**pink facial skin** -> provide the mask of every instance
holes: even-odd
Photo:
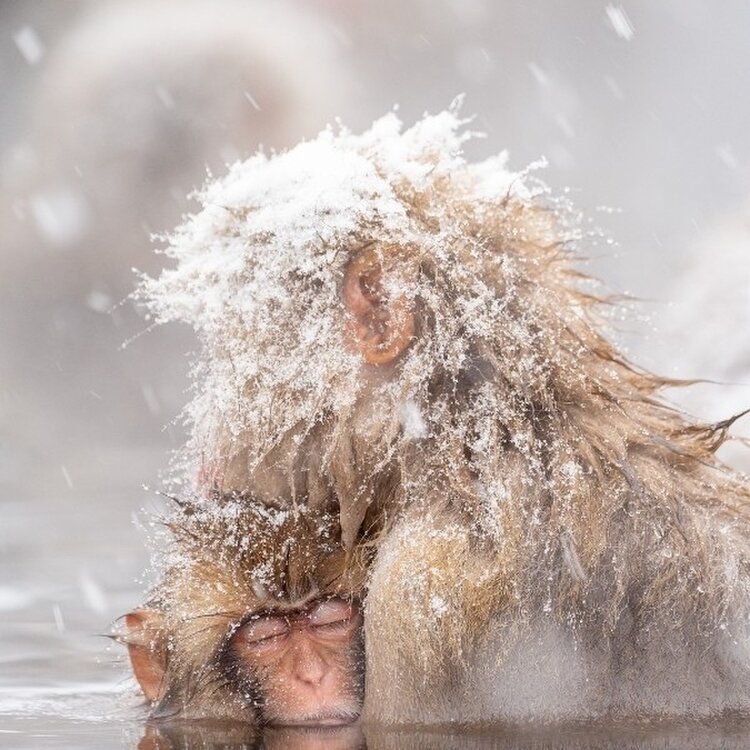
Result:
[[[350,724],[358,718],[362,703],[361,644],[362,615],[355,604],[337,598],[315,601],[308,608],[291,612],[273,611],[254,615],[241,626],[233,636],[231,649],[242,670],[253,676],[260,688],[263,718],[267,724],[282,726],[334,726]]]

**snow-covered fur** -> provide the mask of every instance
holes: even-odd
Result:
[[[251,613],[268,609],[291,610],[306,606],[315,598],[334,596],[357,600],[363,590],[365,568],[352,562],[340,544],[340,529],[336,517],[302,508],[282,511],[257,502],[249,495],[229,494],[201,498],[205,502],[182,500],[177,511],[167,520],[172,539],[162,560],[163,578],[152,594],[146,607],[159,613],[159,634],[151,646],[163,651],[167,665],[163,681],[163,695],[152,708],[152,716],[162,718],[177,717],[195,719],[236,719],[253,722],[259,718],[260,695],[231,653],[230,641],[242,621]]]
[[[454,109],[423,119],[405,132],[393,113],[361,135],[329,130],[287,152],[241,162],[199,194],[204,207],[173,234],[166,252],[177,264],[141,287],[157,321],[182,320],[194,327],[203,343],[187,418],[193,431],[185,462],[206,488],[252,492],[268,504],[338,513],[345,547],[375,546],[366,604],[366,716],[375,720],[420,722],[581,718],[609,715],[707,715],[750,708],[748,633],[748,482],[714,458],[730,424],[697,425],[661,402],[658,391],[671,382],[634,367],[604,338],[598,312],[604,302],[570,264],[579,239],[575,223],[524,174],[508,173],[504,155],[471,165],[462,155],[466,124]],[[415,339],[393,365],[369,366],[349,339],[351,314],[342,301],[342,279],[351,260],[367,246],[379,254],[383,287],[390,298],[407,298],[416,319]]]

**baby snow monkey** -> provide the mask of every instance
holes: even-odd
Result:
[[[172,545],[161,581],[145,606],[126,615],[121,640],[127,644],[134,675],[152,707],[152,717],[220,718],[276,725],[340,725],[357,720],[362,704],[363,670],[362,617],[358,602],[361,586],[339,543],[334,518],[304,509],[280,510],[256,503],[250,496],[215,495],[202,501],[182,503],[168,521]]]

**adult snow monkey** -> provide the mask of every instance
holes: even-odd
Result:
[[[203,343],[194,397],[186,412],[192,431],[186,455],[207,513],[215,494],[249,493],[264,506],[336,514],[347,559],[367,565],[368,579],[361,592],[366,648],[364,719],[377,722],[510,721],[623,717],[709,716],[750,707],[748,482],[715,458],[731,424],[701,425],[667,406],[658,393],[671,382],[631,365],[604,336],[598,312],[605,301],[570,261],[581,239],[567,208],[552,201],[527,173],[508,173],[504,155],[471,165],[461,154],[469,134],[455,109],[423,119],[405,132],[393,113],[361,135],[329,130],[287,152],[238,164],[202,193],[203,208],[176,231],[166,252],[177,264],[141,288],[155,319],[191,323]],[[211,596],[171,607],[215,609]]]

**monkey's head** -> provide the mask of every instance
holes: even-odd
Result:
[[[404,133],[394,114],[383,118],[361,136],[327,130],[316,139],[270,158],[262,154],[234,166],[226,177],[208,185],[201,195],[204,209],[176,230],[165,253],[178,264],[142,284],[141,293],[157,321],[184,320],[196,328],[204,350],[195,368],[195,396],[186,413],[192,432],[188,453],[203,484],[226,491],[251,491],[262,500],[284,497],[291,506],[301,498],[312,507],[339,513],[344,547],[352,547],[370,511],[426,496],[446,480],[454,492],[491,510],[502,496],[493,449],[531,440],[529,418],[537,402],[546,406],[580,391],[591,370],[581,362],[597,360],[598,337],[589,330],[590,298],[570,290],[565,239],[572,235],[553,210],[541,206],[525,175],[507,172],[504,155],[472,166],[461,155],[465,123],[454,110],[424,119]],[[597,375],[613,363],[603,361],[596,364]]]
[[[362,699],[362,617],[359,607],[361,584],[355,567],[341,547],[335,518],[306,510],[281,510],[258,504],[246,495],[215,495],[205,500],[181,504],[168,520],[172,541],[162,579],[147,605],[125,616],[120,639],[127,644],[134,674],[156,717],[224,718],[272,724],[342,724],[358,717]]]

